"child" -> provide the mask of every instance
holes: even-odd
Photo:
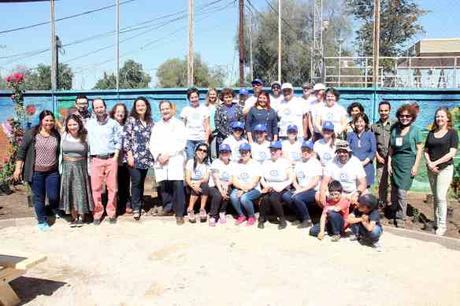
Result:
[[[243,137],[244,131],[244,124],[245,123],[236,121],[237,122],[232,122],[231,126],[232,130],[232,134],[227,137],[223,142],[223,144],[226,144],[230,146],[232,154],[231,155],[230,160],[235,162],[239,161],[240,157],[239,149],[240,145],[244,143],[248,143],[246,139]]]
[[[358,205],[349,216],[348,222],[351,226],[351,229],[353,234],[350,238],[351,241],[358,240],[368,244],[380,251],[382,250],[379,241],[381,235],[383,230],[380,221],[380,215],[377,208],[378,204],[377,198],[371,194],[366,194],[358,197]]]
[[[200,209],[200,222],[207,222],[207,214],[205,208],[209,192],[208,182],[210,174],[208,163],[208,145],[205,143],[201,143],[196,146],[193,158],[187,161],[185,169],[185,179],[187,186],[191,189],[191,193],[187,213],[189,222],[195,223],[196,219],[194,213],[194,206],[199,197],[201,196]]]
[[[315,236],[321,241],[325,235],[325,229],[327,228],[328,234],[332,236],[331,241],[336,242],[340,240],[341,234],[348,225],[347,223],[349,211],[350,201],[344,197],[342,193],[343,189],[341,183],[335,180],[329,183],[328,187],[329,195],[327,199],[326,204],[323,209],[319,224],[315,224],[310,230],[310,235]]]

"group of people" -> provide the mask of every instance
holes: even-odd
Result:
[[[458,145],[458,136],[453,127],[452,116],[447,107],[438,109],[424,146],[419,129],[414,125],[418,112],[417,104],[404,104],[396,112],[396,122],[390,119],[391,104],[385,100],[378,104],[379,120],[372,125],[361,104],[356,102],[345,108],[339,104],[340,93],[335,88],[327,88],[322,84],[304,84],[302,97],[295,96],[292,84],[275,82],[271,84],[271,92],[263,91],[263,81],[256,79],[252,82],[253,94],[242,88],[237,95],[232,89],[209,89],[205,103],[201,103],[198,89],[192,88],[187,91],[188,103],[176,118],[176,105],[166,100],[158,102],[161,119],[153,123],[151,103],[144,97],[136,98],[129,113],[125,105],[118,102],[108,114],[104,99],[98,98],[91,100],[91,111],[87,96],[76,97],[75,108],[60,126],[51,111],[41,111],[38,125],[26,133],[18,155],[14,177],[17,181],[22,177],[30,184],[39,228],[48,230],[46,196],[52,214],[66,213],[72,216],[71,226],[80,226],[88,214],[92,214],[94,224],[99,225],[105,213],[112,224],[118,215],[129,212],[135,220],[140,220],[143,205],[144,185],[148,170],[153,169],[159,192],[161,206],[154,209],[157,214],[175,214],[177,224],[184,224],[186,215],[188,222],[208,222],[211,227],[227,222],[227,204],[231,203],[237,224],[256,225],[262,230],[270,219],[276,222],[280,230],[286,228],[285,206],[295,214],[297,228],[310,228],[309,234],[322,240],[326,233],[337,242],[350,227],[353,239],[364,240],[377,247],[382,230],[380,221],[382,209],[396,226],[403,227],[407,213],[407,195],[424,153],[433,194],[436,234],[442,235],[446,232],[447,193],[453,174],[453,161]],[[318,224],[313,224],[310,215],[315,208],[323,210]],[[378,198],[371,193],[371,187],[378,182]],[[105,184],[107,195],[107,204],[104,211],[103,198]],[[391,197],[388,201],[388,191],[391,186]],[[259,209],[258,221],[254,214]]]

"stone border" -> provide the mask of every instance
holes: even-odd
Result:
[[[460,239],[442,236],[436,236],[436,235],[420,231],[396,228],[391,226],[383,226],[384,230],[396,235],[408,238],[416,239],[421,241],[437,243],[449,249],[460,251]],[[8,227],[22,226],[27,225],[34,225],[36,221],[34,217],[23,217],[25,218],[5,219],[0,221],[0,229]],[[175,217],[161,217],[149,216],[148,219],[153,220],[175,221]],[[123,222],[136,222],[129,217],[122,217],[117,220]]]

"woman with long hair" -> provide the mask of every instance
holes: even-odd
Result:
[[[329,162],[334,158],[336,149],[335,144],[336,140],[336,136],[334,132],[334,125],[331,121],[327,121],[323,123],[322,130],[322,138],[314,142],[314,151],[316,155],[319,159],[323,168],[325,168],[328,162]]]
[[[458,133],[453,127],[452,115],[448,108],[442,107],[436,111],[431,129],[426,139],[425,146],[425,157],[431,189],[433,194],[434,214],[434,218],[436,230],[435,234],[441,236],[445,234],[447,227],[447,193],[452,181],[454,169],[453,160],[457,152],[458,144]]]
[[[59,208],[67,214],[71,214],[72,218],[71,227],[81,226],[85,220],[85,215],[92,212],[94,207],[91,191],[91,186],[88,174],[88,145],[86,139],[87,135],[87,131],[84,126],[80,116],[76,114],[72,114],[66,118],[64,127],[65,131],[62,135],[61,144],[61,172],[60,204]]]
[[[420,130],[414,125],[417,115],[416,111],[410,104],[404,104],[396,111],[396,116],[398,120],[393,127],[390,138],[390,144],[388,160],[388,171],[391,176],[391,181],[392,185],[391,192],[391,217],[394,221],[395,225],[399,227],[404,227],[407,214],[407,192],[411,187],[414,178],[417,174],[419,165],[423,152],[423,145]]]
[[[209,88],[206,95],[205,100],[205,106],[208,108],[210,116],[210,133],[208,141],[209,145],[210,143],[211,155],[212,159],[217,158],[216,137],[217,133],[215,123],[215,115],[217,107],[221,102],[218,96],[218,92],[216,88]]]
[[[147,174],[149,168],[153,168],[154,162],[153,158],[148,148],[154,123],[151,116],[151,107],[149,102],[146,98],[141,96],[134,101],[129,117],[124,127],[123,138],[124,163],[127,163],[131,182],[131,204],[133,208],[133,216],[135,220],[139,220],[143,203],[144,185]]]
[[[262,90],[258,96],[255,105],[252,107],[250,109],[246,119],[246,123],[248,139],[249,143],[254,143],[254,129],[256,125],[261,124],[265,126],[267,130],[267,138],[269,141],[273,140],[277,140],[278,134],[278,120],[277,115],[274,109],[270,105],[270,97],[268,93]]]
[[[39,124],[25,133],[22,143],[19,149],[13,178],[18,181],[22,178],[28,182],[31,187],[33,196],[33,202],[38,223],[39,230],[45,231],[49,229],[45,204],[45,198],[48,198],[49,204],[54,214],[58,214],[59,192],[59,177],[58,164],[60,149],[60,136],[58,131],[55,126],[55,116],[50,110],[43,110],[39,115]]]

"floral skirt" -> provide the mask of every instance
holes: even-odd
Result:
[[[62,165],[60,200],[60,210],[64,210],[69,215],[73,209],[80,214],[84,214],[92,212],[94,207],[91,190],[90,181],[87,170],[87,162],[85,158],[84,160],[72,161],[63,160]]]

